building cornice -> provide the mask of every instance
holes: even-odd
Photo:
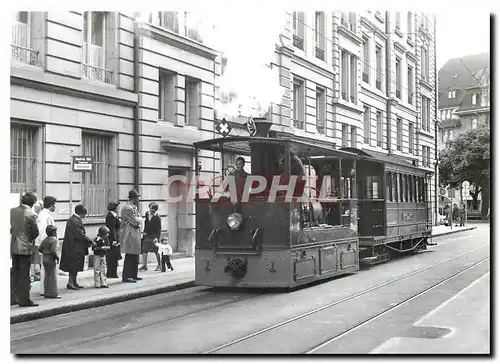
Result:
[[[32,70],[21,68],[11,66],[11,74],[10,81],[11,85],[16,85],[66,95],[97,101],[131,107],[135,106],[138,101],[138,95],[131,92],[117,89],[114,85],[99,84],[93,83],[83,80],[69,78],[45,72],[41,70]]]
[[[406,49],[400,42],[396,41],[394,41],[394,47],[404,54],[406,53]]]
[[[359,45],[361,45],[363,41],[361,37],[360,37],[350,30],[343,25],[339,24],[337,30],[338,28],[339,33],[342,33],[353,41],[355,42]]]
[[[151,38],[190,52],[204,57],[213,60],[220,55],[220,53],[200,43],[179,35],[176,33],[152,24],[140,24],[138,28],[138,34],[145,36],[150,36]]]
[[[477,108],[458,110],[454,112],[457,115],[462,115],[478,113],[486,113],[490,112],[490,107],[484,107],[480,108]]]
[[[376,33],[385,40],[387,39],[387,37],[385,33],[380,29],[379,29],[377,25],[376,25],[368,19],[366,17],[362,16],[361,19],[361,23],[367,27],[372,33]]]

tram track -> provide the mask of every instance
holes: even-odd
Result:
[[[331,344],[335,341],[352,332],[387,314],[412,301],[451,280],[471,270],[482,263],[490,259],[489,256],[470,266],[446,278],[415,294],[392,306],[386,309],[381,312],[371,316],[363,321],[349,327],[334,335],[320,343],[306,350],[303,354],[313,354],[319,350]]]
[[[218,352],[257,337],[271,332],[275,330],[297,322],[303,319],[360,297],[410,277],[427,271],[434,268],[481,249],[490,245],[485,244],[473,249],[462,253],[447,259],[441,261],[424,268],[414,271],[374,286],[351,295],[298,315],[289,319],[270,326],[226,343],[208,351],[203,352],[203,354],[214,354]],[[490,258],[487,257],[450,277],[447,277],[444,281],[451,279],[456,275],[460,274],[483,262]],[[385,311],[390,311],[407,301],[414,299],[416,297],[410,297],[409,299],[402,302],[392,307]],[[365,324],[362,322],[346,330],[346,331],[353,330],[360,325]],[[443,280],[430,288],[426,288],[425,292],[435,286],[442,284]],[[374,320],[376,317],[372,317],[366,320]],[[377,317],[384,314],[382,311]],[[421,291],[417,295],[423,294]],[[329,339],[333,341],[333,337]],[[314,350],[312,348],[308,350]]]

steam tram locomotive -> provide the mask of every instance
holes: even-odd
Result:
[[[218,188],[215,184],[211,186],[208,195],[196,195],[196,224],[195,281],[197,285],[221,287],[293,287],[359,270],[360,262],[371,265],[388,260],[394,254],[426,250],[431,230],[426,192],[428,180],[424,171],[408,163],[392,159],[388,156],[373,156],[355,148],[332,149],[290,139],[265,136],[251,137],[231,137],[212,139],[195,143],[196,159],[201,150],[219,152],[224,166],[224,154],[231,153],[245,157],[251,166],[251,176],[262,176],[268,184],[261,192],[254,184],[255,193],[249,194],[247,189],[236,181],[237,197],[233,200],[229,193],[212,200]],[[272,187],[273,178],[277,178],[282,187],[297,177],[297,183],[292,187],[293,197],[288,199],[285,192]],[[241,200],[246,191],[249,197],[247,203]],[[270,200],[276,194],[276,200]]]

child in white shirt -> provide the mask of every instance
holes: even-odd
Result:
[[[163,238],[160,245],[155,238],[155,244],[158,248],[158,253],[160,254],[161,258],[161,266],[162,272],[166,272],[166,269],[165,264],[172,272],[174,269],[170,261],[170,256],[171,256],[173,252],[172,247],[168,244],[168,240],[167,238]]]

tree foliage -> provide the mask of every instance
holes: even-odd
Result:
[[[476,197],[479,192],[489,192],[490,176],[490,131],[487,125],[483,125],[475,129],[472,129],[458,136],[455,140],[451,141],[447,144],[447,148],[442,151],[439,156],[439,178],[442,185],[449,185],[457,189],[463,181],[468,181],[476,186]]]

